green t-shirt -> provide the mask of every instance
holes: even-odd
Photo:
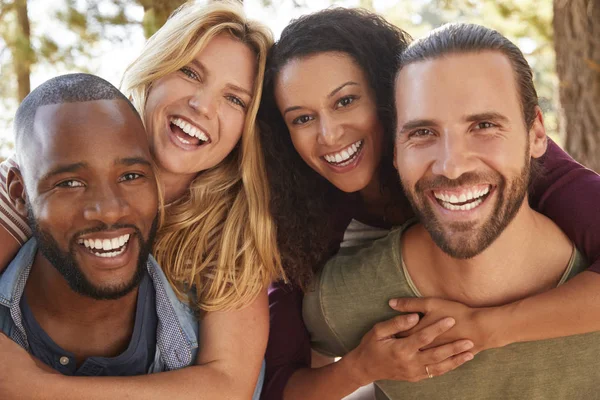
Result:
[[[377,399],[407,400],[412,399],[477,399],[600,399],[600,392],[595,385],[600,379],[600,332],[541,341],[511,344],[502,348],[487,350],[476,355],[475,359],[444,375],[414,383],[397,381],[376,381]],[[418,295],[402,262],[400,238],[407,225],[391,232],[388,236],[365,246],[343,249],[326,265],[318,276],[314,288],[305,295],[303,309],[304,319],[310,333],[313,348],[324,354],[337,357],[342,356],[357,346],[364,335],[377,323],[390,319],[399,314],[388,306],[389,299],[400,297],[417,297]],[[562,278],[561,283],[586,269],[588,264],[576,250]]]

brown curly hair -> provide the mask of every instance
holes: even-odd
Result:
[[[382,159],[379,171],[381,185],[401,194],[401,189],[393,163],[393,145],[395,125],[393,78],[398,66],[398,57],[412,39],[408,34],[376,14],[360,9],[332,8],[304,16],[292,22],[284,29],[278,42],[271,48],[267,61],[263,97],[259,114],[263,147],[272,194],[271,209],[276,222],[278,243],[286,274],[293,283],[305,290],[315,272],[337,251],[345,229],[360,204],[358,193],[347,194],[340,191],[306,164],[295,150],[288,130],[275,102],[274,88],[279,72],[289,61],[322,52],[342,52],[348,54],[363,70],[375,94],[378,115],[384,129],[384,141]]]

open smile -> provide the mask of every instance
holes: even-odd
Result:
[[[476,209],[481,206],[493,191],[494,186],[488,184],[483,185],[477,185],[464,187],[453,190],[433,190],[432,193],[435,200],[443,209],[454,212],[461,211],[470,211]]]
[[[169,127],[172,141],[177,145],[187,150],[192,150],[202,146],[211,142],[211,139],[208,133],[202,128],[188,120],[175,116],[174,116],[169,119]]]
[[[100,232],[93,234],[86,235],[77,240],[78,248],[83,257],[87,258],[100,268],[105,268],[109,269],[116,268],[129,264],[136,252],[135,240],[136,233],[128,229],[129,230],[118,232]]]

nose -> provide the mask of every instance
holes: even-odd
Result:
[[[343,134],[343,126],[337,121],[327,116],[323,116],[319,118],[319,126],[318,124],[319,132],[317,140],[319,144],[330,146],[335,145]]]
[[[217,101],[216,96],[211,93],[207,88],[200,88],[190,97],[188,103],[191,108],[196,112],[205,116],[207,119],[211,119],[215,114],[216,109],[217,105]]]
[[[90,221],[99,221],[104,223],[109,226],[117,223],[131,212],[129,203],[115,185],[101,185],[89,191],[89,196],[84,211],[84,218]]]
[[[460,134],[446,133],[441,141],[436,157],[432,167],[432,173],[436,175],[442,175],[450,179],[457,179],[463,174],[474,170],[474,161],[471,155],[466,142],[467,138]]]

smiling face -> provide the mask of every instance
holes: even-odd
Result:
[[[186,66],[157,80],[152,84],[145,106],[145,123],[151,148],[161,172],[177,175],[194,175],[218,164],[230,153],[241,137],[244,126],[246,111],[252,100],[256,66],[256,56],[248,46],[226,34],[220,34],[209,41],[205,48]]]
[[[483,251],[501,234],[524,204],[529,180],[531,157],[540,157],[545,150],[545,136],[540,112],[529,132],[525,125],[513,72],[509,59],[499,52],[484,51],[476,53],[455,54],[407,65],[400,73],[396,81],[396,104],[398,123],[395,164],[408,197],[425,227],[440,248],[454,258],[471,258]]]
[[[147,259],[156,225],[158,203],[156,182],[150,162],[150,154],[142,123],[124,100],[102,100],[41,106],[35,113],[34,132],[23,153],[34,157],[20,157],[24,162],[21,181],[25,183],[25,202],[42,255],[61,273],[74,291],[97,299],[121,297],[137,286]]]
[[[375,176],[381,157],[382,135],[382,128],[378,118],[375,96],[364,73],[351,57],[344,53],[328,52],[292,60],[283,67],[278,76],[275,88],[277,105],[288,127],[294,147],[307,164],[343,192],[356,192],[365,188]]]

